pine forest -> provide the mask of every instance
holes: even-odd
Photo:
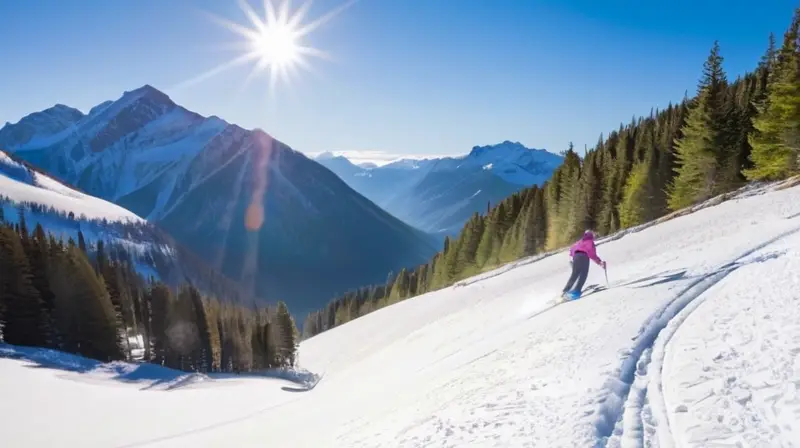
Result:
[[[66,243],[46,232],[39,223],[29,232],[21,205],[18,220],[13,226],[6,219],[0,206],[0,342],[17,345],[50,348],[102,361],[138,360],[186,371],[213,372],[245,372],[294,365],[299,334],[284,302],[279,302],[276,308],[248,307],[202,295],[195,286],[186,283],[174,290],[163,283],[140,277],[122,248],[107,249],[102,240],[90,248],[79,231],[77,243],[70,238]],[[143,353],[135,355],[132,347],[140,336]]]

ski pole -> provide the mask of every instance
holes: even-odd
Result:
[[[607,270],[607,268],[604,264],[604,271],[607,284],[607,287],[611,287],[610,286],[608,279]]]

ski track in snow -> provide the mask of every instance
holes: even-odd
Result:
[[[649,321],[643,326],[642,331],[635,341],[631,353],[621,367],[619,376],[610,379],[608,388],[612,396],[601,405],[597,426],[599,442],[596,446],[619,447],[644,447],[646,441],[660,447],[674,446],[669,426],[668,412],[662,390],[662,373],[665,350],[671,339],[692,312],[696,309],[710,296],[707,292],[734,271],[751,263],[762,262],[772,259],[774,255],[770,254],[745,261],[751,255],[800,231],[799,227],[783,233],[749,250],[730,263],[690,284]]]
[[[4,446],[169,447],[265,446],[318,447],[561,447],[796,446],[800,408],[800,301],[800,235],[800,187],[779,191],[751,189],[729,201],[654,225],[644,225],[602,240],[600,255],[609,261],[609,287],[556,306],[552,304],[566,280],[569,259],[564,254],[524,260],[447,288],[397,303],[301,342],[299,364],[325,379],[298,387],[280,386],[273,380],[240,378],[200,381],[193,377],[174,383],[174,391],[144,390],[148,384],[120,384],[101,376],[28,368],[17,360],[0,359],[0,432]],[[606,286],[602,269],[591,269],[587,285]],[[54,400],[48,407],[30,399],[31,393]],[[49,423],[49,431],[39,430],[42,421]]]
[[[720,283],[697,311],[686,318],[686,325],[679,327],[663,354],[663,411],[675,437],[674,444],[661,446],[714,447],[729,446],[764,447],[800,447],[800,311],[800,236],[795,235],[755,259],[756,263],[746,265],[725,281]]]

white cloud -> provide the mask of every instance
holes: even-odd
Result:
[[[415,160],[432,158],[451,157],[456,155],[432,154],[405,154],[391,153],[383,151],[371,150],[363,151],[323,151],[331,153],[336,156],[343,156],[355,164],[368,163],[373,163],[379,167],[400,159],[415,159]],[[307,156],[313,158],[324,152],[305,152]]]

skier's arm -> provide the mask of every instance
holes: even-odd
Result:
[[[602,260],[599,257],[596,252],[596,247],[594,243],[592,241],[592,243],[589,250],[589,256],[595,263],[599,265],[603,265],[604,264]]]

